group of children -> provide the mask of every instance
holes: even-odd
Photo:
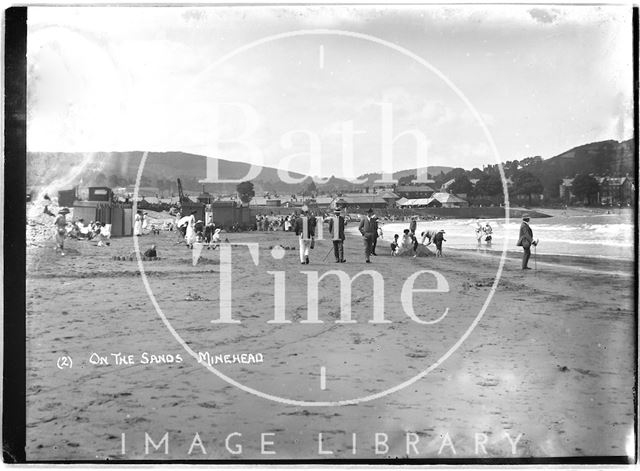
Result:
[[[476,221],[475,233],[478,247],[482,244],[483,239],[489,247],[492,242],[492,238],[493,230],[489,222],[488,222],[483,226],[480,221]]]
[[[71,211],[67,208],[62,206],[59,210],[54,222],[56,249],[61,255],[65,255],[64,251],[65,241],[67,237],[79,240],[98,240],[98,246],[109,245],[108,239],[111,237],[111,225],[102,223],[99,221],[92,221],[86,226],[83,219],[81,218],[69,222],[66,217]],[[45,214],[53,215],[45,205]]]
[[[436,257],[442,257],[442,243],[447,240],[444,238],[445,230],[440,230],[436,231],[428,230],[421,233],[422,240],[419,243],[414,231],[413,233],[410,229],[404,229],[402,239],[395,233],[393,241],[390,245],[392,256],[412,255],[415,257],[428,255],[426,247],[433,243],[436,247]],[[424,243],[428,238],[428,243]]]
[[[287,216],[278,216],[256,215],[256,231],[275,231],[282,230],[287,232],[292,231],[295,223],[295,215]]]
[[[190,215],[182,217],[178,212],[176,219],[176,225],[180,239],[178,243],[185,241],[189,248],[193,248],[193,244],[197,242],[207,244],[208,248],[216,248],[220,241],[222,228],[215,225],[211,214],[207,214],[207,225],[201,220],[196,218],[197,211],[192,211]]]
[[[84,220],[81,218],[68,224],[67,225],[67,235],[68,237],[80,240],[86,239],[87,240],[92,240],[97,238],[102,235],[104,237],[109,238],[110,234],[108,234],[109,230],[108,226],[98,221],[92,221],[87,225],[85,225]]]

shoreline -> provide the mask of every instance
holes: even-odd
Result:
[[[633,276],[634,264],[633,258],[624,258],[620,257],[597,255],[562,254],[554,253],[535,253],[538,262],[551,266],[554,265],[573,268],[582,268],[587,269],[591,266],[595,266],[601,269],[606,269],[609,273],[624,276]],[[479,248],[464,248],[447,246],[445,242],[443,249],[445,256],[449,253],[456,253],[487,257],[499,259],[502,255],[501,243],[493,244],[490,248],[485,243]],[[518,247],[511,248],[511,243],[506,252],[505,256],[511,260],[521,260],[522,256],[522,249]],[[390,240],[383,238],[378,238],[378,244],[383,243],[387,246],[391,244]],[[432,244],[426,247],[435,254],[435,246]],[[530,265],[534,264],[534,251],[532,250]],[[357,232],[349,232],[357,237]],[[629,271],[620,271],[621,267]]]
[[[536,254],[532,251],[531,257],[529,261],[529,266],[533,269],[536,262],[535,258],[537,257],[537,262],[539,266],[554,267],[570,270],[605,274],[615,276],[630,277],[634,276],[633,270],[634,264],[634,260],[621,259],[613,257],[595,256],[592,257],[586,256],[566,254]],[[471,249],[450,248],[449,251],[473,254],[481,257],[485,257],[497,259],[501,257],[502,252],[495,250],[487,251]],[[522,251],[508,249],[506,252],[506,258],[511,262],[520,262],[522,258]],[[621,271],[620,268],[628,268],[628,271]],[[623,262],[626,267],[620,267]]]

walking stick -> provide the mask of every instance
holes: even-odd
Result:
[[[332,248],[331,246],[329,250],[323,259],[322,261],[324,262],[329,255],[333,250],[333,246]]]
[[[534,270],[536,275],[537,275],[537,240],[534,246]]]

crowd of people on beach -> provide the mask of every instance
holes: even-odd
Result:
[[[286,231],[288,232],[293,230],[293,226],[295,222],[295,214],[285,216],[261,215],[256,215],[256,231]]]
[[[54,224],[56,245],[54,249],[62,255],[65,255],[65,242],[67,238],[79,240],[97,241],[98,246],[110,245],[109,240],[111,236],[111,225],[98,221],[91,221],[87,224],[82,217],[71,221],[67,220],[67,216],[71,211],[65,207],[60,208],[57,215],[50,213],[47,206],[45,208],[46,214],[55,217]]]
[[[300,214],[295,213],[285,216],[277,216],[257,215],[255,229],[259,231],[277,231],[294,232],[299,242],[299,258],[301,264],[310,264],[310,250],[314,248],[316,236],[320,231],[318,224],[328,224],[328,230],[332,243],[332,250],[336,263],[346,263],[344,245],[346,238],[345,229],[348,222],[343,209],[336,208],[331,216],[326,212],[314,214],[304,205]],[[404,229],[402,235],[395,234],[389,242],[390,255],[394,257],[402,256],[423,257],[435,255],[437,258],[443,256],[443,242],[446,242],[444,229],[428,229],[417,235],[417,216],[410,219],[408,227]],[[195,210],[183,217],[178,211],[174,222],[166,223],[164,229],[171,231],[175,230],[179,238],[178,243],[185,243],[191,250],[195,243],[200,243],[211,249],[217,248],[222,241],[222,227],[216,227],[212,213],[206,213],[206,223],[195,217],[199,213]],[[55,217],[54,225],[57,251],[64,255],[65,238],[81,240],[98,240],[98,245],[109,245],[110,225],[97,221],[90,221],[87,225],[82,218],[70,221],[65,218],[71,211],[67,208],[60,208],[56,217],[45,205],[44,213]],[[359,220],[358,230],[362,238],[365,263],[372,263],[371,257],[378,255],[376,251],[379,239],[384,239],[383,226],[372,207]],[[532,247],[536,247],[539,241],[533,239],[533,233],[529,225],[530,218],[525,214],[521,225],[517,245],[523,248],[522,270],[527,270]],[[158,235],[161,229],[154,224],[149,224],[148,212],[138,210],[134,216],[133,233],[136,238],[146,233]],[[474,228],[478,247],[484,242],[490,247],[493,237],[493,229],[488,221],[483,225],[478,219]],[[145,251],[145,256],[156,257],[157,251],[155,244]],[[432,243],[435,248],[435,253],[428,248]]]
[[[301,264],[308,264],[310,251],[314,246],[319,222],[328,224],[328,229],[333,245],[332,250],[336,264],[346,262],[344,255],[345,229],[347,222],[342,210],[336,209],[332,216],[322,217],[317,217],[303,206],[301,215],[294,218],[293,229],[299,240],[299,255]],[[436,248],[435,256],[442,256],[442,243],[446,241],[444,237],[445,230],[431,230],[423,231],[420,235],[420,241],[416,235],[417,225],[417,217],[412,217],[408,228],[404,230],[402,238],[397,234],[393,235],[393,240],[389,241],[390,252],[391,256],[405,256],[420,257],[434,255],[427,247],[433,243]],[[383,226],[373,208],[369,208],[364,216],[360,219],[358,227],[363,243],[365,263],[372,263],[371,256],[377,256],[378,239],[384,239]]]
[[[194,210],[189,215],[183,216],[178,212],[174,223],[169,225],[167,229],[171,231],[176,230],[178,237],[178,244],[185,242],[187,246],[192,249],[195,243],[199,243],[203,244],[209,249],[216,249],[221,241],[221,237],[222,227],[216,227],[212,213],[207,213],[206,219],[206,223],[199,219],[195,219],[198,212]]]

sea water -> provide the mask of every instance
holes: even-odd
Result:
[[[560,215],[544,218],[531,218],[530,225],[535,239],[539,239],[538,253],[557,255],[633,260],[634,252],[634,224],[632,211],[625,210],[610,214],[601,214]],[[434,221],[418,221],[416,234],[421,241],[420,232],[427,230],[445,230],[445,238],[444,249],[477,249],[476,231],[476,219],[442,219]],[[507,238],[507,250],[520,250],[516,247],[521,223],[521,218],[513,218],[508,223],[503,219],[479,219],[482,225],[489,222],[493,230],[491,246],[482,239],[481,250],[502,251],[505,238]],[[404,229],[408,229],[410,222],[387,222],[381,221],[384,241],[391,241],[394,234],[402,235]]]

